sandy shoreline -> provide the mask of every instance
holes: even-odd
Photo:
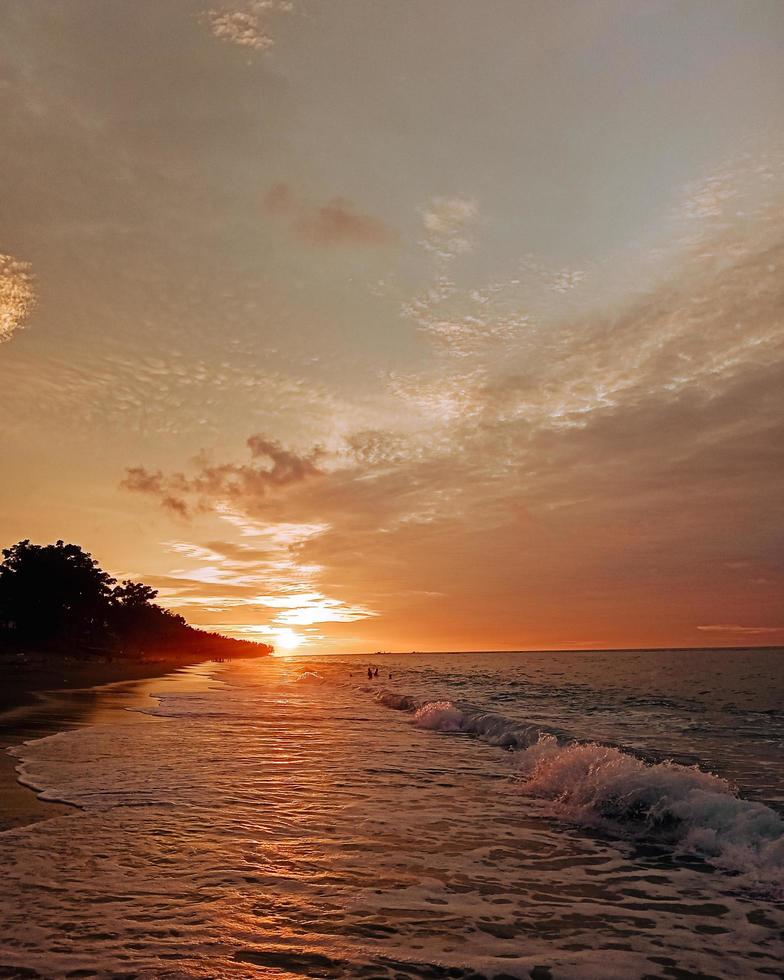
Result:
[[[150,722],[152,717],[133,711],[151,703],[150,696],[163,691],[186,690],[207,684],[222,665],[209,661],[192,664],[179,664],[175,661],[158,660],[147,662],[90,662],[62,661],[33,670],[17,669],[3,670],[0,704],[0,832],[72,811],[70,805],[41,801],[34,791],[18,782],[16,767],[19,762],[7,750],[24,742],[85,725],[109,723]]]

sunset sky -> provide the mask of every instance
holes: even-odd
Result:
[[[70,540],[83,546],[116,575],[143,579],[192,623],[302,651],[433,650],[784,643],[784,4],[779,0],[132,0],[4,0],[0,44],[0,449],[0,542]]]

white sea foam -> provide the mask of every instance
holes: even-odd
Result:
[[[652,839],[672,845],[677,852],[695,854],[723,869],[739,873],[747,885],[764,889],[769,895],[784,895],[784,818],[765,804],[743,799],[727,780],[702,770],[672,762],[650,763],[618,747],[574,740],[563,732],[543,731],[540,726],[519,724],[497,714],[443,699],[420,703],[411,696],[377,691],[376,700],[396,709],[413,711],[412,724],[435,732],[472,734],[493,745],[520,751],[520,786],[528,795],[552,802],[552,812],[564,819],[636,839]]]
[[[300,684],[314,684],[319,685],[325,683],[325,677],[316,671],[306,671],[294,677],[294,682]]]
[[[421,704],[405,696],[398,695],[401,705],[408,701],[413,704],[407,710],[415,710],[413,721],[418,727],[445,732],[460,732],[477,736],[490,744],[511,749],[521,749],[536,743],[543,732],[540,726],[520,724],[512,721],[499,714],[472,707],[464,706],[459,707],[452,701],[432,701]],[[384,703],[389,703],[384,698],[378,698]]]
[[[749,876],[750,883],[766,884],[780,890],[784,881],[784,819],[765,804],[740,798],[735,787],[721,777],[671,762],[650,764],[616,748],[590,743],[573,742],[562,746],[553,736],[545,735],[521,754],[521,785],[528,794],[553,801],[555,811],[568,819],[637,837],[661,839],[673,843],[678,851],[702,855],[717,866]]]
[[[417,709],[414,715],[413,721],[419,727],[427,729],[448,732],[460,732],[464,714],[450,701],[433,701],[425,704]]]

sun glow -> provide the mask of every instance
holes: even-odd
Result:
[[[271,634],[273,643],[276,649],[282,652],[290,652],[298,648],[304,640],[304,638],[290,629],[286,628],[274,629]]]
[[[261,640],[265,643],[271,643],[277,653],[288,653],[293,651],[303,644],[308,642],[309,638],[298,633],[286,626],[236,624],[218,623],[203,627],[240,639]]]

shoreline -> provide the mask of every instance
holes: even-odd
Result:
[[[43,665],[43,669],[33,671],[22,669],[5,672],[0,708],[0,833],[73,812],[78,809],[67,803],[46,801],[39,798],[35,789],[19,782],[17,770],[18,760],[7,750],[23,743],[87,725],[124,722],[156,723],[161,720],[134,710],[144,705],[155,692],[186,690],[214,681],[214,670],[223,666],[219,661],[162,659],[145,662],[104,661],[100,662],[60,661]]]

